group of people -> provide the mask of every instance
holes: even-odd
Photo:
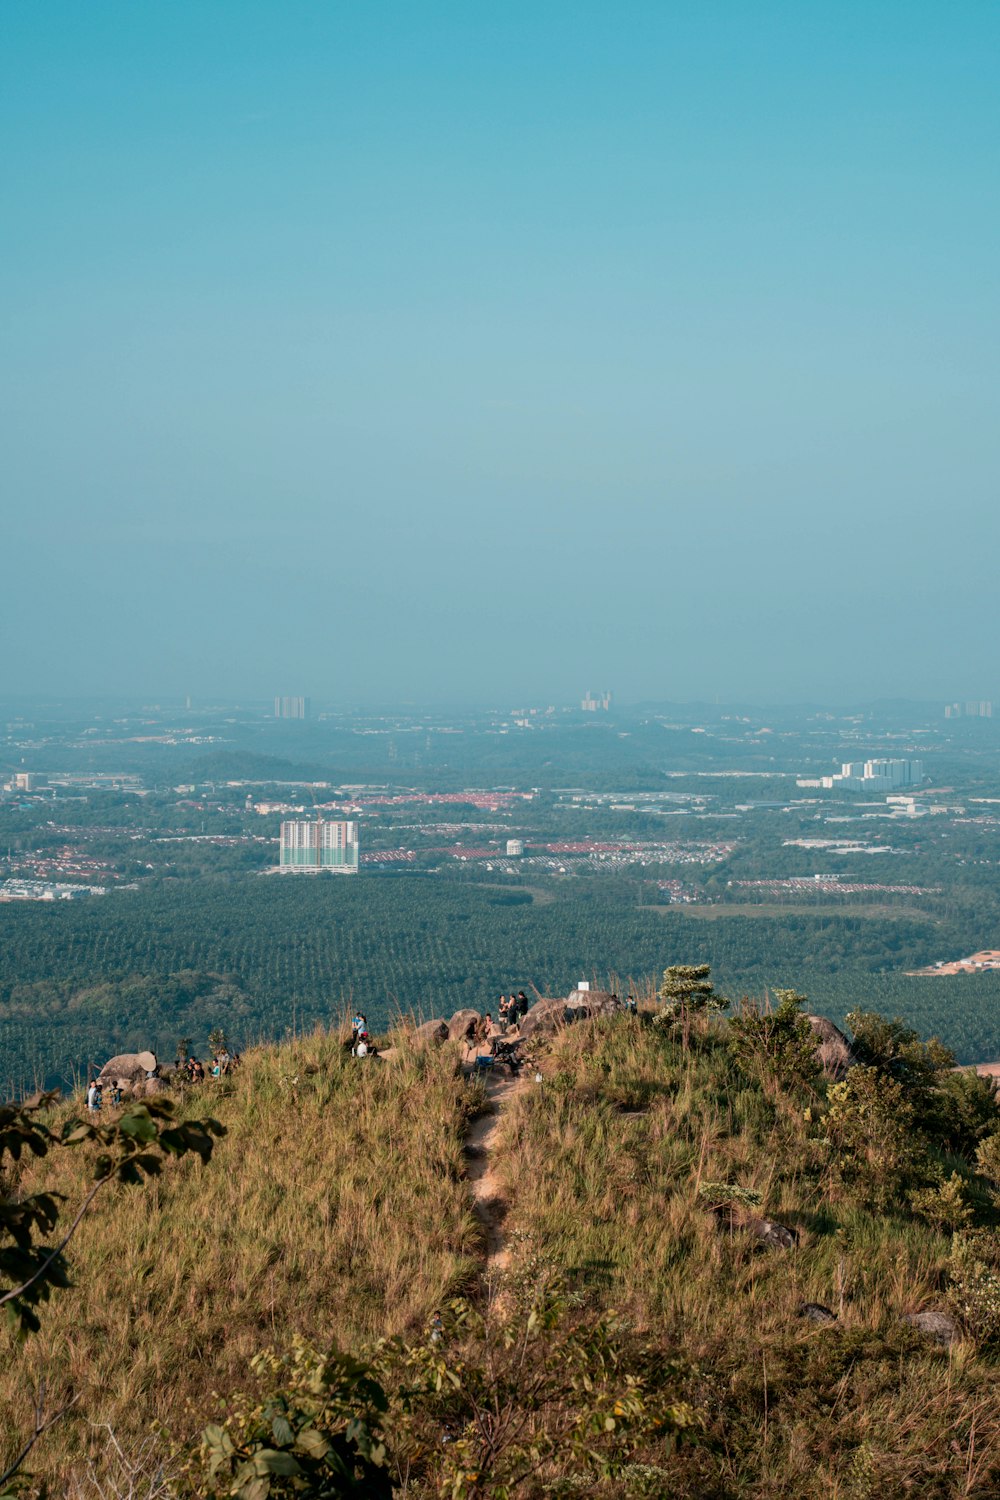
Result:
[[[100,1112],[103,1106],[104,1092],[104,1084],[98,1079],[90,1082],[87,1092],[87,1107],[90,1112],[95,1114]],[[123,1091],[120,1083],[116,1082],[110,1088],[110,1102],[113,1107],[120,1107],[123,1101]]]
[[[527,1013],[530,1007],[530,1001],[522,989],[518,994],[501,994],[499,998],[496,1021],[490,1012],[486,1012],[477,1027],[475,1041],[487,1041],[504,1036],[511,1030],[517,1029],[520,1021]]]
[[[191,1055],[179,1069],[191,1083],[203,1083],[207,1077],[218,1079],[234,1072],[241,1064],[240,1053],[230,1053],[226,1047],[213,1054],[212,1062],[207,1072],[201,1060]]]
[[[351,1024],[352,1028],[351,1047],[352,1054],[357,1057],[363,1057],[374,1054],[375,1049],[370,1037],[367,1020],[363,1013],[357,1012],[352,1018]]]

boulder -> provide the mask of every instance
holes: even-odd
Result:
[[[826,1076],[835,1079],[841,1079],[856,1060],[847,1037],[838,1027],[827,1018],[810,1014],[805,1017],[812,1028],[816,1041],[816,1058]]]
[[[943,1347],[947,1347],[959,1340],[961,1335],[957,1321],[946,1313],[931,1310],[923,1312],[904,1315],[901,1320]]]
[[[595,990],[586,991],[574,990],[566,999],[567,1020],[573,1020],[615,1013],[623,1009],[621,1002],[611,992]]]
[[[623,1009],[621,1002],[609,992],[594,990],[589,991],[573,990],[566,999],[550,998],[539,1000],[520,1022],[519,1030],[522,1037],[528,1038],[537,1033],[551,1035],[564,1025],[580,1019],[615,1013]]]
[[[790,1249],[796,1246],[798,1239],[797,1232],[768,1218],[756,1217],[746,1221],[745,1227],[758,1242],[768,1248],[777,1249]]]
[[[137,1053],[116,1055],[106,1063],[97,1078],[104,1085],[118,1084],[124,1088],[131,1088],[144,1082],[150,1072],[154,1071],[157,1065],[155,1054],[149,1051]]]
[[[150,1097],[164,1094],[169,1092],[169,1084],[162,1078],[156,1076],[145,1078],[133,1086],[136,1097]]]
[[[472,1009],[462,1009],[455,1012],[448,1023],[448,1040],[471,1040],[476,1026],[480,1019],[480,1014]]]
[[[441,1045],[449,1039],[449,1024],[440,1017],[426,1022],[415,1028],[410,1037],[411,1044],[417,1047],[425,1047]]]
[[[519,1028],[521,1037],[527,1039],[535,1035],[552,1035],[567,1022],[567,1002],[560,998],[549,998],[540,1000],[530,1008],[526,1016],[521,1020]]]
[[[829,1325],[837,1320],[837,1315],[830,1309],[824,1305],[812,1302],[801,1303],[798,1309],[798,1316],[820,1325]]]

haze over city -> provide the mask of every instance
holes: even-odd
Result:
[[[1000,14],[995,7],[877,4],[728,7],[566,5],[73,5],[7,6],[0,35],[5,355],[0,420],[5,459],[0,617],[7,693],[233,696],[305,691],[325,700],[553,700],[612,685],[620,699],[970,698],[995,694],[998,350],[997,54]]]

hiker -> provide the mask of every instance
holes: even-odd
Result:
[[[120,1082],[116,1081],[112,1089],[111,1100],[112,1106],[116,1108],[120,1108],[123,1102],[123,1090]]]
[[[363,1037],[359,1037],[358,1041],[353,1049],[353,1055],[360,1058],[368,1056],[368,1048],[367,1043]]]
[[[102,1104],[102,1086],[99,1081],[93,1081],[88,1088],[87,1097],[87,1108],[93,1113],[97,1113],[101,1110]]]
[[[498,1009],[498,1021],[500,1034],[505,1035],[507,1031],[510,1018],[510,1011],[509,1002],[506,996],[501,996]]]
[[[523,989],[517,995],[518,1011],[519,1017],[523,1019],[527,1014],[530,1007],[530,1003]]]
[[[360,1012],[359,1017],[360,1024],[359,1029],[359,1040],[364,1040],[367,1044],[369,1037],[369,1030],[366,1016]]]
[[[637,1016],[637,1003],[633,995],[630,994],[626,996],[625,1005],[626,1012],[631,1016]]]
[[[496,1033],[497,1029],[492,1019],[491,1014],[487,1011],[484,1021],[484,1027],[483,1032],[484,1040],[491,1040]]]
[[[353,1016],[351,1024],[352,1026],[352,1049],[356,1044],[364,1022],[363,1016],[358,1012]]]

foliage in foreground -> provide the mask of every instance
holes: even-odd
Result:
[[[134,1185],[160,1174],[165,1157],[183,1158],[193,1153],[204,1163],[211,1158],[214,1142],[226,1132],[214,1118],[177,1120],[171,1101],[159,1098],[132,1105],[115,1119],[102,1124],[70,1115],[57,1133],[44,1120],[44,1110],[54,1102],[52,1095],[40,1095],[21,1103],[0,1107],[0,1305],[17,1340],[40,1331],[39,1310],[56,1289],[67,1290],[71,1285],[67,1248],[100,1193],[111,1184]],[[53,1152],[86,1144],[97,1148],[92,1157],[92,1182],[82,1195],[67,1229],[55,1240],[64,1194],[50,1190],[21,1191],[17,1171],[24,1157],[46,1158]],[[36,1399],[34,1427],[27,1432],[24,1445],[0,1474],[0,1486],[17,1475],[38,1439],[75,1404],[72,1399],[60,1408],[47,1412],[41,1395]]]
[[[420,1341],[384,1340],[365,1364],[334,1348],[323,1353],[296,1339],[288,1356],[261,1355],[254,1368],[269,1390],[261,1403],[239,1403],[226,1421],[207,1426],[202,1437],[202,1467],[191,1475],[192,1495],[259,1500],[297,1495],[382,1500],[404,1491],[459,1500],[496,1500],[544,1490],[597,1494],[603,1485],[617,1486],[638,1453],[650,1449],[666,1460],[678,1438],[697,1427],[696,1413],[669,1393],[673,1370],[614,1316],[581,1313],[551,1280],[530,1289],[507,1287],[503,1299],[484,1309],[465,1299],[451,1301]]]

